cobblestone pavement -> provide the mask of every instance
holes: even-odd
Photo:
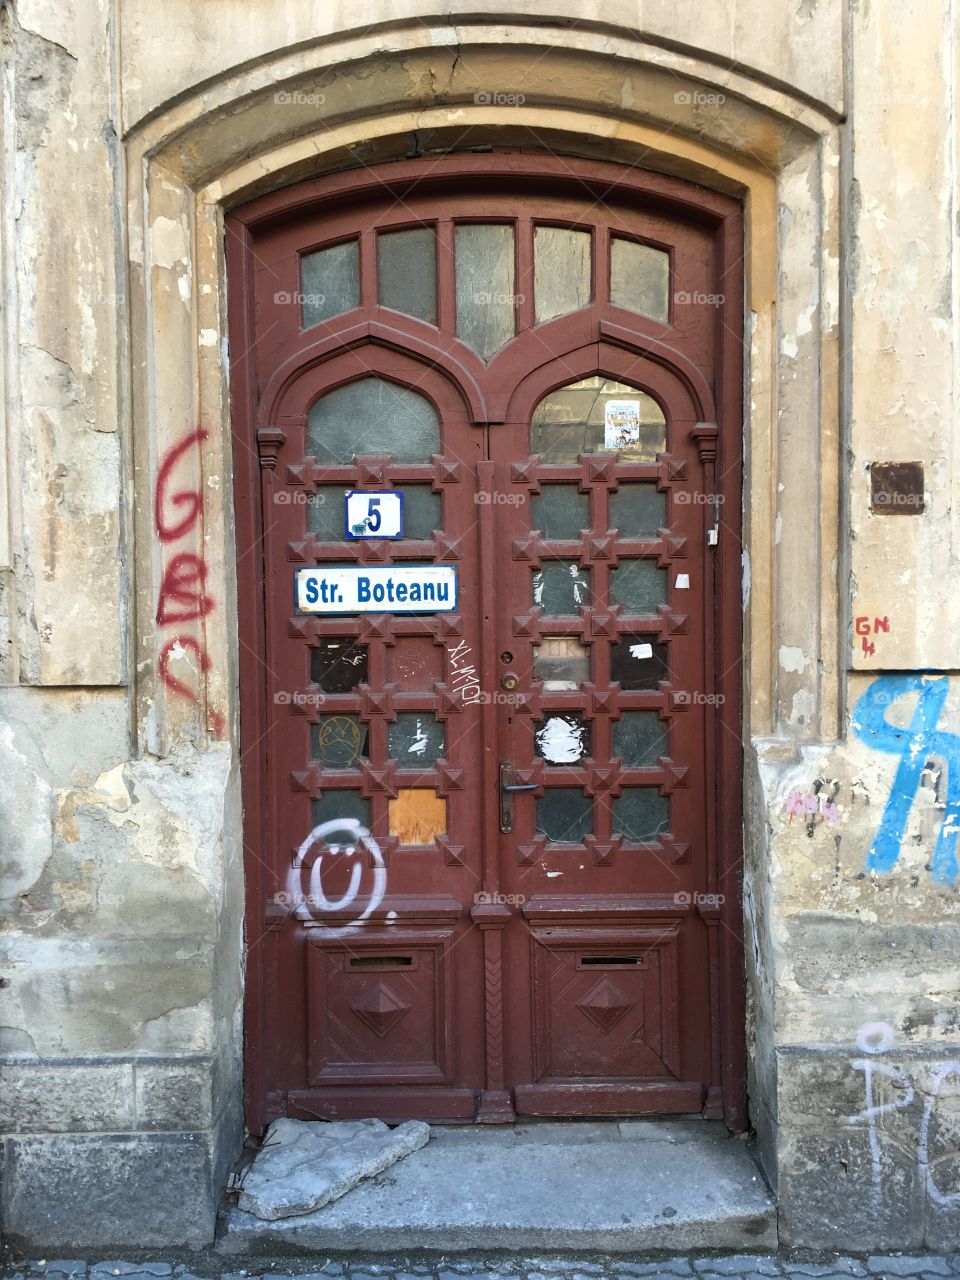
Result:
[[[803,1260],[799,1255],[687,1255],[637,1261],[618,1256],[465,1256],[422,1255],[372,1260],[350,1259],[257,1259],[241,1269],[233,1259],[230,1266],[211,1252],[195,1256],[190,1263],[61,1260],[45,1259],[6,1264],[0,1274],[10,1280],[175,1280],[427,1280],[652,1280],[687,1276],[694,1280],[755,1280],[774,1276],[784,1280],[850,1280],[851,1276],[872,1280],[939,1280],[960,1277],[960,1256],[914,1255],[878,1255],[860,1259],[843,1255],[816,1255],[816,1261]]]

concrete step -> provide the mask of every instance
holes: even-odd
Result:
[[[331,1252],[387,1253],[399,1250],[585,1250],[617,1253],[722,1249],[753,1251],[777,1248],[776,1206],[745,1141],[731,1137],[721,1124],[694,1119],[661,1121],[537,1121],[509,1126],[433,1126],[430,1143],[317,1212],[270,1223],[231,1206],[223,1212],[218,1248],[229,1255]]]

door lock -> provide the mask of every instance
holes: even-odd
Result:
[[[519,683],[519,678],[514,672],[506,672],[501,678],[501,684],[504,689],[510,691],[516,689]]]
[[[500,791],[500,831],[507,834],[513,830],[513,794],[517,792],[531,792],[539,789],[539,783],[520,784],[515,781],[516,771],[512,763],[508,761],[501,761],[499,773]]]

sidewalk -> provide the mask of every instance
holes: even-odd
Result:
[[[413,1255],[369,1261],[353,1256],[337,1260],[320,1256],[271,1262],[259,1257],[255,1266],[243,1267],[233,1258],[229,1270],[214,1250],[193,1255],[190,1262],[122,1261],[35,1260],[5,1267],[0,1274],[10,1280],[154,1280],[282,1280],[295,1277],[302,1280],[412,1280],[512,1280],[651,1280],[689,1277],[693,1280],[754,1280],[758,1277],[788,1280],[849,1280],[852,1276],[872,1280],[945,1280],[960,1276],[960,1257],[883,1255],[861,1259],[838,1255],[811,1255],[806,1261],[801,1254],[689,1255],[630,1262],[620,1256],[440,1256]]]

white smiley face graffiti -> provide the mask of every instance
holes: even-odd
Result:
[[[354,930],[378,908],[386,893],[387,874],[381,850],[369,831],[355,818],[329,820],[315,827],[298,848],[287,877],[287,885],[283,900],[297,920],[318,922],[324,914],[340,913],[359,903],[364,859],[368,855],[373,864],[373,880],[371,889],[357,915],[344,924],[328,928],[334,936],[343,936]],[[349,882],[343,896],[332,900],[327,898],[323,888],[323,870],[324,856],[344,854],[354,855]],[[335,834],[348,836],[345,844],[330,842],[327,838]]]

